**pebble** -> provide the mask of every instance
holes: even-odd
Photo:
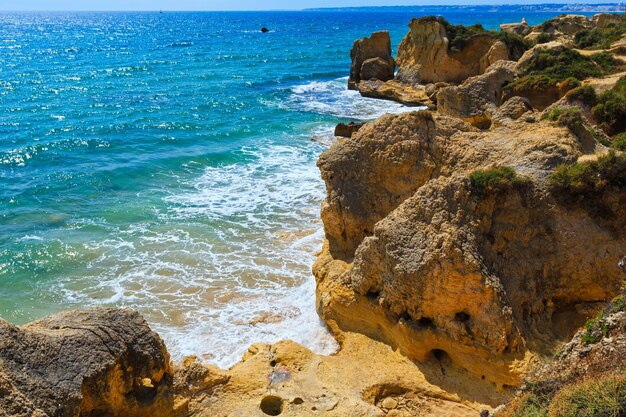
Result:
[[[382,407],[386,409],[395,409],[397,406],[398,405],[397,400],[391,397],[386,397],[382,402]]]

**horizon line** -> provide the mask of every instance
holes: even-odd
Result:
[[[0,9],[0,13],[11,12],[68,12],[73,13],[90,12],[94,13],[111,12],[124,12],[171,13],[208,12],[219,12],[223,13],[236,12],[294,12],[317,11],[331,10],[358,9],[412,8],[461,7],[485,7],[518,6],[526,7],[533,6],[541,6],[545,7],[554,6],[576,7],[585,6],[590,7],[611,6],[624,7],[624,1],[617,2],[579,3],[564,3],[560,2],[548,3],[508,3],[476,4],[467,3],[451,4],[402,5],[359,6],[323,7],[310,7],[298,9],[253,9],[231,10],[207,9],[201,10],[197,9],[193,10],[163,9],[139,9],[135,10],[113,9],[100,9],[96,10],[84,9]]]

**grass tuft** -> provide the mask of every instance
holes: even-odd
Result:
[[[471,185],[474,192],[480,195],[484,195],[488,193],[494,193],[507,190],[516,186],[524,186],[530,184],[530,179],[526,177],[517,175],[513,168],[506,166],[499,166],[495,165],[484,170],[477,170],[470,174]]]

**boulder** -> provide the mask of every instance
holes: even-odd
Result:
[[[345,137],[349,138],[361,128],[365,123],[359,123],[351,122],[347,124],[345,123],[340,123],[335,127],[334,135],[338,137]]]
[[[395,80],[409,84],[444,82],[461,82],[469,77],[481,74],[488,66],[501,59],[508,59],[508,53],[504,55],[501,45],[497,46],[495,50],[491,48],[499,41],[493,35],[485,33],[472,36],[467,41],[463,49],[453,51],[449,49],[449,40],[444,25],[437,20],[421,19],[413,19],[409,25],[410,30],[399,46],[396,61],[399,70]]]
[[[440,90],[437,95],[437,105],[439,113],[460,118],[480,128],[488,128],[491,124],[491,118],[502,101],[503,86],[516,78],[516,63],[512,61],[499,61],[492,65],[484,74],[468,78],[462,85],[446,87]]]
[[[349,80],[349,89],[356,89],[356,85],[362,80],[361,76],[362,72],[365,76],[376,76],[377,79],[384,81],[393,78],[395,63],[392,57],[390,36],[386,30],[373,33],[370,37],[366,37],[360,40],[355,41],[351,50],[350,55],[352,61],[351,66]],[[368,61],[367,65],[363,69],[363,64]],[[367,80],[368,78],[362,78]]]
[[[369,80],[377,80],[386,81],[392,79],[394,76],[394,64],[390,61],[378,57],[374,58],[371,58],[364,61],[361,67],[360,76],[360,80],[364,81]]]
[[[514,96],[505,102],[495,112],[492,117],[492,122],[494,126],[501,126],[507,124],[508,122],[517,120],[527,113],[532,113],[533,109],[530,103],[527,99],[518,96]]]
[[[0,415],[72,417],[83,415],[120,416],[175,416],[172,389],[172,372],[168,353],[163,342],[138,313],[127,309],[99,308],[90,310],[62,313],[18,327],[0,319]]]

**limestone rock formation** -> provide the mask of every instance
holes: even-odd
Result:
[[[516,79],[516,63],[512,61],[498,61],[486,70],[484,74],[469,78],[459,86],[452,86],[441,89],[437,95],[437,106],[439,113],[459,118],[481,128],[488,128],[491,124],[492,117],[502,102],[502,94],[504,85]]]
[[[70,417],[79,416],[175,416],[172,390],[172,372],[170,368],[169,357],[163,342],[156,333],[152,332],[141,316],[133,310],[102,308],[59,314],[19,327],[0,320],[0,416]]]
[[[391,79],[394,75],[395,63],[392,57],[390,37],[388,31],[380,31],[372,34],[369,38],[365,38],[355,41],[351,50],[350,54],[352,62],[350,71],[349,84],[349,88],[356,89],[356,85],[362,80],[377,79],[384,81]]]
[[[420,85],[411,85],[405,84],[392,80],[384,82],[378,80],[360,81],[357,87],[362,96],[367,97],[395,101],[399,102],[408,106],[420,106],[433,107],[433,102],[425,87]]]
[[[359,334],[341,333],[342,349],[334,356],[320,356],[291,341],[282,341],[271,345],[258,343],[250,347],[243,360],[226,372],[205,366],[189,358],[177,372],[178,388],[187,389],[189,416],[198,417],[231,416],[243,417],[272,416],[291,417],[314,416],[336,417],[353,416],[439,417],[443,416],[476,417],[482,409],[491,409],[505,398],[493,392],[493,387],[485,381],[470,377],[446,362],[416,365],[388,346]],[[454,393],[446,392],[441,386],[454,387]]]
[[[616,265],[626,245],[626,234],[619,219],[624,217],[625,193],[605,194],[595,202],[604,214],[592,211],[588,205],[559,201],[547,188],[547,176],[556,165],[577,160],[587,150],[569,129],[547,122],[520,118],[482,132],[459,120],[423,112],[381,117],[348,140],[335,144],[318,162],[329,193],[321,211],[328,241],[314,268],[318,286],[318,306],[321,316],[331,325],[347,331],[359,332],[387,343],[414,360],[448,357],[455,364],[501,386],[519,384],[529,355],[547,348],[555,340],[569,337],[598,304],[618,293],[622,280]],[[467,177],[471,171],[493,164],[507,165],[531,179],[519,186],[484,194],[475,189]]]
[[[505,45],[490,34],[480,34],[470,37],[465,45],[461,50],[455,51],[450,50],[448,35],[444,26],[438,20],[420,19],[413,19],[409,25],[409,32],[399,45],[396,60],[398,67],[397,81],[409,84],[444,82],[461,82],[470,77],[483,73],[485,69],[495,62],[502,59],[508,59],[508,51]]]
[[[619,24],[622,18],[619,14],[615,14],[601,13],[602,14],[597,14],[593,16],[589,19],[592,26],[599,28],[605,28],[613,24]]]

